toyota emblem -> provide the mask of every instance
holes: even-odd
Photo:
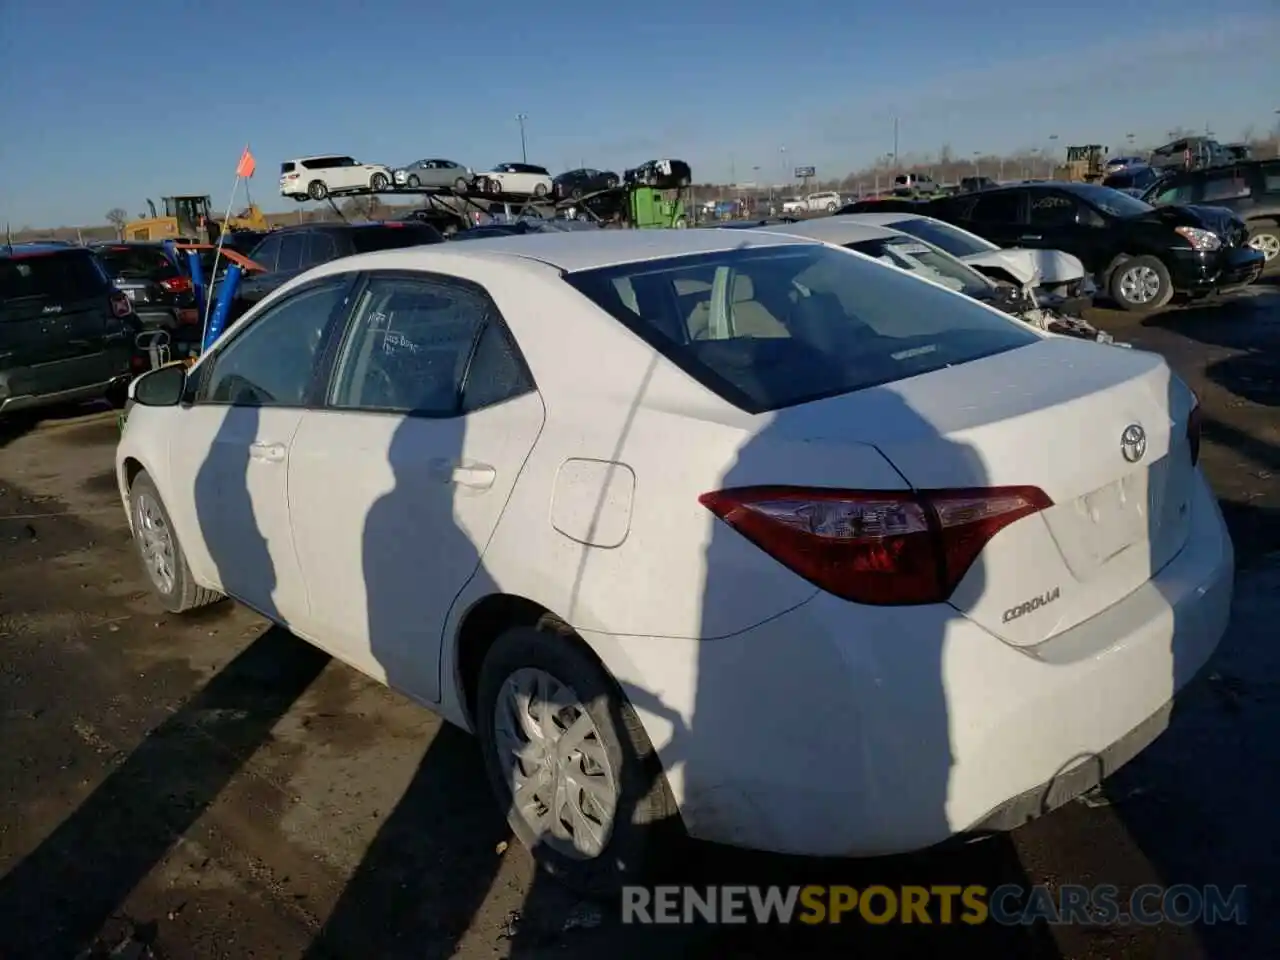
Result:
[[[1126,461],[1133,463],[1140,461],[1145,456],[1147,445],[1147,438],[1144,428],[1140,425],[1135,423],[1126,427],[1122,433],[1121,440],[1121,450]]]

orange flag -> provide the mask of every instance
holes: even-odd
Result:
[[[243,178],[248,178],[252,177],[256,168],[255,160],[247,145],[244,149],[236,169],[237,176]]]

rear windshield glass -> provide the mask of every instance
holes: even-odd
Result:
[[[89,252],[81,250],[63,252],[45,253],[0,258],[0,303],[30,298],[41,298],[60,302],[100,295],[110,285],[101,267]]]
[[[973,301],[874,262],[827,245],[799,244],[663,259],[570,273],[564,279],[714,392],[750,413],[763,412],[922,374],[1037,342],[1036,335]]]
[[[847,244],[848,248],[891,266],[906,270],[968,296],[982,298],[990,293],[991,283],[976,271],[941,251],[917,240],[906,238],[882,238]]]
[[[940,248],[954,257],[961,257],[977,254],[988,253],[999,248],[967,233],[940,222],[922,219],[905,219],[891,224],[891,228],[908,234]]]
[[[154,248],[121,246],[100,248],[97,252],[109,275],[115,279],[128,280],[147,280],[156,281],[173,277],[179,274],[178,268],[161,250]]]
[[[426,223],[406,223],[401,226],[376,226],[356,228],[352,232],[352,240],[355,251],[359,253],[398,248],[441,242],[443,238],[439,231]]]

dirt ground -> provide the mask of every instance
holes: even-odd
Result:
[[[1123,340],[1164,353],[1198,392],[1207,412],[1203,461],[1232,527],[1240,567],[1233,627],[1205,679],[1192,690],[1167,733],[1098,793],[1003,837],[951,851],[875,862],[812,862],[693,846],[680,866],[680,880],[697,883],[1087,883],[1250,886],[1248,927],[844,927],[821,931],[623,927],[611,911],[577,901],[534,873],[525,851],[508,840],[470,738],[241,608],[226,603],[189,619],[163,616],[146,593],[114,487],[111,458],[117,429],[110,412],[60,412],[36,426],[0,424],[0,960],[56,960],[81,956],[205,958],[416,958],[847,955],[860,948],[884,956],[933,956],[963,946],[1016,957],[1261,957],[1280,941],[1272,881],[1280,864],[1280,821],[1272,807],[1280,779],[1277,620],[1280,615],[1280,387],[1280,290],[1263,288],[1214,304],[1174,309],[1146,319],[1101,312],[1091,318]]]

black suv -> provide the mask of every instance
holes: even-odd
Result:
[[[112,396],[139,368],[135,343],[141,326],[128,297],[113,286],[101,263],[88,248],[38,244],[0,245],[0,416],[37,406]]]
[[[321,223],[281,228],[270,233],[246,255],[266,271],[243,274],[231,313],[231,319],[238,316],[297,275],[317,265],[355,254],[444,242],[442,234],[431,224],[415,221],[388,221],[349,223]]]
[[[562,173],[553,179],[553,192],[558,199],[577,199],[585,195],[618,187],[621,178],[614,172],[583,168]]]
[[[197,321],[193,288],[187,267],[174,258],[162,243],[132,242],[96,245],[93,249],[117,288],[127,295],[144,327],[172,330],[181,325],[196,325]]]
[[[1175,293],[1199,296],[1253,282],[1261,273],[1265,257],[1249,245],[1245,222],[1222,208],[1178,205],[1155,207],[1130,195],[1097,184],[1046,182],[1020,184],[937,200],[920,206],[918,212],[952,223],[1003,247],[1024,247],[1061,250],[1077,256],[1098,285],[1126,310],[1154,310],[1166,304]]]
[[[1172,204],[1203,204],[1228,209],[1245,221],[1249,230],[1249,244],[1263,253],[1266,259],[1264,275],[1280,274],[1280,159],[1237,162],[1216,167],[1171,173],[1147,190],[1142,199],[1157,207]]]

